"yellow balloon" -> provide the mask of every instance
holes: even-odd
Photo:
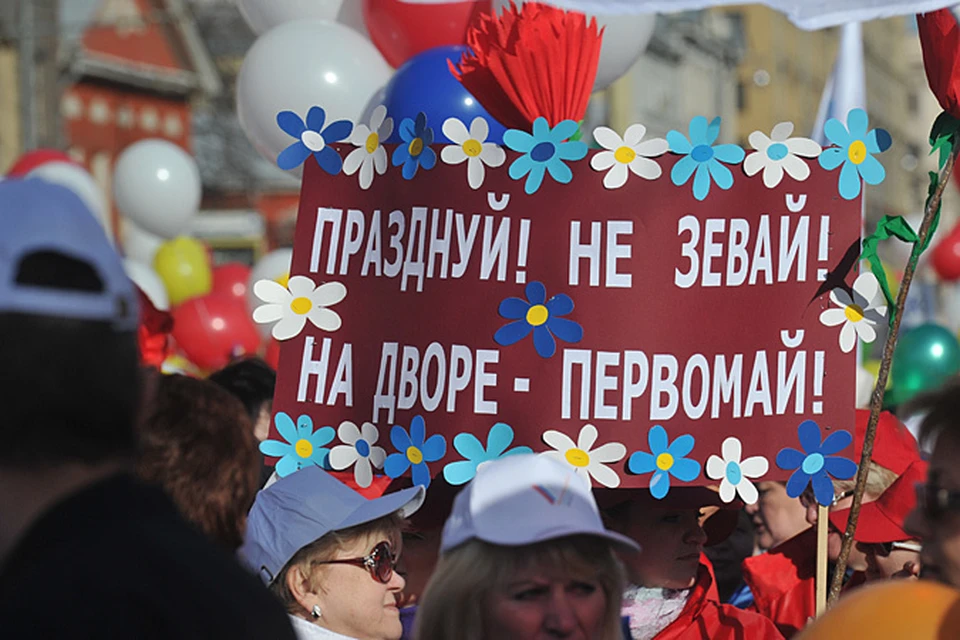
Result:
[[[212,290],[212,272],[206,247],[196,239],[182,236],[164,243],[157,249],[154,259],[154,268],[165,286],[172,307],[192,298],[205,295]]]
[[[948,638],[960,638],[960,591],[934,582],[911,580],[896,580],[865,586],[842,598],[835,607],[795,636],[796,640],[851,640],[859,638],[874,640],[938,640]]]
[[[878,376],[881,363],[880,359],[870,359],[863,362],[861,366],[872,375],[875,383]],[[886,390],[890,388],[891,380],[891,376],[888,375],[886,386]]]

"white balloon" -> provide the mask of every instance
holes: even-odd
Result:
[[[303,19],[312,19],[335,20],[345,0],[237,0],[238,7],[243,17],[254,32],[259,35],[280,24]],[[348,0],[349,4],[360,4],[360,0]]]
[[[123,215],[147,231],[171,240],[181,233],[198,210],[200,204],[202,189],[199,171],[195,159],[178,146],[168,141],[160,139],[146,139],[135,143],[123,150],[116,163],[113,181],[115,203]]]
[[[27,178],[39,178],[69,189],[75,193],[84,203],[105,230],[108,237],[112,238],[112,226],[110,222],[109,211],[103,191],[90,174],[81,167],[71,163],[57,161],[45,163],[34,169],[27,174]]]
[[[266,254],[252,267],[247,289],[247,297],[248,307],[251,312],[263,303],[254,293],[254,284],[261,280],[272,280],[276,281],[284,278],[288,278],[290,273],[293,253],[291,248],[280,248]],[[264,338],[269,337],[273,323],[269,324],[257,324],[257,329]]]
[[[130,220],[123,220],[121,224],[120,236],[123,253],[127,259],[136,261],[152,267],[156,251],[167,239],[144,230]]]
[[[593,91],[602,90],[624,75],[639,58],[646,48],[653,34],[655,23],[655,14],[636,14],[610,15],[587,14],[588,19],[595,16],[598,29],[603,28],[602,47]],[[510,0],[493,0],[493,7],[498,13],[510,4]],[[518,6],[523,5],[523,0],[512,0]]]
[[[369,40],[369,33],[363,16],[361,0],[344,0],[337,17],[337,21],[353,29],[362,35],[364,38]]]
[[[137,261],[126,258],[123,263],[127,276],[136,284],[158,310],[165,311],[169,310],[169,298],[164,284],[152,267]]]
[[[388,83],[392,70],[374,46],[357,32],[341,24],[317,20],[306,20],[279,25],[259,38],[244,58],[237,82],[237,110],[240,124],[253,146],[268,160],[274,163],[280,152],[295,141],[277,125],[277,113],[290,109],[304,119],[311,106],[321,106],[325,112],[325,124],[342,119],[357,122],[369,100],[377,90]]]

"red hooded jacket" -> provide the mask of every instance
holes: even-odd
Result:
[[[679,618],[656,636],[654,640],[700,640],[707,638],[714,640],[780,640],[782,636],[773,623],[767,618],[755,612],[739,609],[731,605],[722,604],[708,596],[714,584],[708,568],[701,565],[689,599]]]

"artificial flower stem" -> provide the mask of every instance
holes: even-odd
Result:
[[[918,260],[927,243],[927,238],[941,202],[943,192],[950,178],[957,155],[957,149],[955,144],[939,173],[937,185],[927,200],[917,239],[904,271],[893,312],[893,321],[885,343],[876,385],[871,398],[870,412],[856,482],[850,514],[832,581],[828,602],[828,609],[836,603],[842,586],[848,559],[853,543],[869,469],[879,416],[882,406],[905,302],[916,270]]]

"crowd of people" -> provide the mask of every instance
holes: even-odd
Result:
[[[816,508],[812,494],[791,499],[780,482],[758,482],[758,502],[738,510],[722,504],[710,488],[678,488],[664,501],[641,489],[592,490],[567,466],[535,454],[514,455],[486,464],[461,491],[438,482],[430,489],[380,482],[374,496],[354,490],[345,478],[312,465],[283,478],[272,477],[257,447],[269,427],[275,373],[258,359],[241,360],[203,380],[142,368],[137,354],[138,294],[98,224],[73,193],[41,181],[11,179],[0,183],[0,386],[5,392],[0,471],[0,636],[7,638],[228,638],[400,640],[573,638],[607,640],[791,638],[815,616]],[[960,380],[916,403],[924,416],[919,439],[931,456],[924,460],[919,443],[893,414],[883,413],[879,422],[854,549],[844,579],[844,594],[876,580],[929,579],[960,586]],[[829,560],[836,563],[855,486],[837,481],[830,516]],[[853,431],[857,460],[865,440],[868,412],[858,411]]]

